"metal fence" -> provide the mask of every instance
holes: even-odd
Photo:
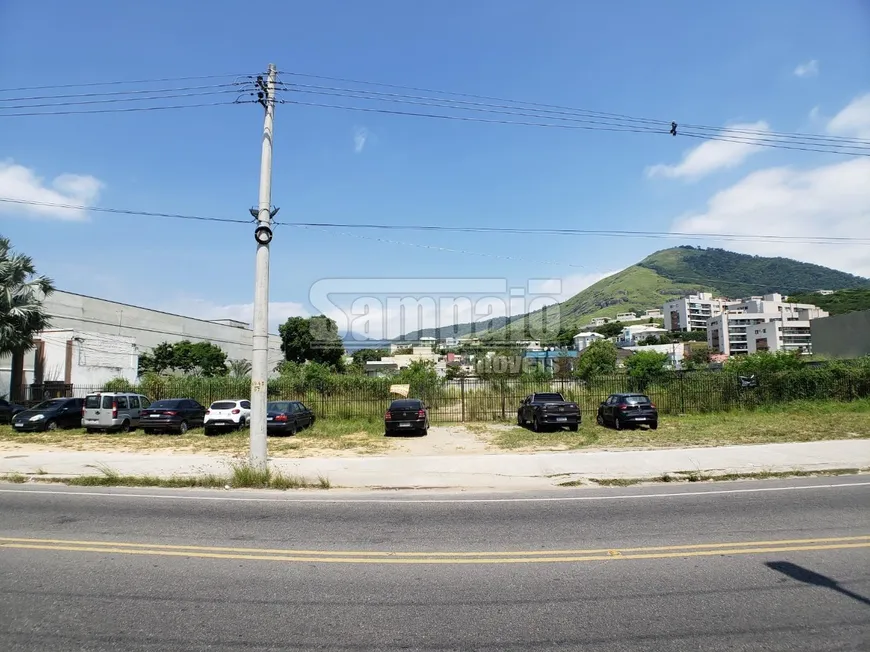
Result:
[[[599,404],[613,393],[639,391],[648,394],[662,414],[706,413],[755,408],[798,400],[833,400],[848,401],[870,397],[870,366],[853,367],[810,367],[747,378],[725,371],[688,371],[659,373],[654,378],[639,379],[623,374],[601,376],[587,382],[575,379],[530,381],[513,378],[494,381],[467,379],[411,386],[411,394],[429,404],[432,422],[509,421],[515,419],[518,406],[525,397],[534,392],[560,392],[568,400],[577,402],[584,414],[595,413]],[[337,376],[317,387],[305,387],[290,379],[272,379],[268,385],[270,400],[301,400],[321,418],[349,418],[380,419],[394,396],[390,392],[390,379]],[[193,398],[206,406],[215,400],[250,397],[250,379],[168,377],[157,382],[136,387],[111,384],[96,387],[64,386],[61,395],[82,397],[90,393],[111,390],[129,390],[145,394],[153,400],[164,398]],[[27,387],[27,404],[50,398],[42,386]],[[51,396],[57,396],[59,390],[53,386]]]

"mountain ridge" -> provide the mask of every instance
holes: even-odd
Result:
[[[580,329],[596,317],[614,318],[619,312],[639,312],[660,307],[668,301],[703,291],[734,299],[777,292],[784,295],[829,290],[870,288],[870,279],[814,264],[781,257],[768,257],[738,253],[718,248],[680,246],[654,252],[637,263],[599,281],[559,304],[560,330]],[[442,338],[474,335],[490,340],[517,339],[518,321],[526,322],[520,335],[524,340],[529,331],[542,332],[543,312],[539,310],[525,315],[418,330],[406,334],[396,339],[410,341],[425,336]]]

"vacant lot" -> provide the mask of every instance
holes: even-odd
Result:
[[[830,402],[797,402],[781,406],[742,412],[730,412],[674,417],[662,417],[657,430],[640,429],[619,431],[595,425],[595,414],[585,414],[583,424],[577,433],[564,431],[539,434],[522,428],[500,429],[482,429],[482,435],[497,448],[519,451],[528,450],[565,450],[585,448],[653,448],[709,446],[812,441],[870,437],[870,399],[848,403]]]
[[[269,454],[278,457],[348,456],[365,455],[437,455],[495,453],[502,451],[524,452],[585,449],[658,448],[811,441],[870,437],[870,400],[847,403],[823,402],[800,403],[748,412],[734,412],[662,418],[656,432],[644,429],[617,431],[595,425],[594,414],[585,414],[583,424],[578,432],[557,431],[540,434],[511,425],[493,423],[433,426],[428,437],[384,437],[382,424],[376,420],[319,420],[313,428],[301,431],[294,437],[269,437]],[[83,430],[56,431],[48,433],[15,433],[7,426],[0,426],[0,452],[58,449],[85,451],[107,450],[141,452],[179,452],[242,456],[248,451],[249,432],[245,431],[207,437],[198,429],[183,435],[146,435],[140,431],[124,434],[85,434]]]

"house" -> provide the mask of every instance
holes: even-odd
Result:
[[[434,352],[430,346],[414,346],[409,353],[399,353],[384,357],[377,361],[367,361],[365,365],[365,374],[372,376],[381,376],[390,374],[409,367],[416,361],[428,361],[433,363],[437,372],[442,376],[446,371],[446,363],[438,353]]]
[[[646,324],[633,325],[625,326],[622,331],[617,337],[616,342],[617,346],[624,347],[636,346],[638,344],[651,338],[660,336],[667,333],[667,329],[652,325]]]
[[[633,312],[625,312],[623,313],[618,313],[615,320],[623,323],[630,322],[639,321],[644,318],[640,316]]]
[[[573,340],[575,349],[579,352],[585,350],[592,343],[599,340],[606,339],[605,336],[595,332],[580,332],[574,336]]]
[[[663,353],[668,356],[668,366],[674,369],[682,369],[682,361],[688,352],[683,343],[670,343],[668,344],[662,344],[624,347],[624,349],[634,352],[650,352]]]

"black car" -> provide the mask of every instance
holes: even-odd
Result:
[[[549,426],[558,428],[567,427],[572,431],[577,431],[581,422],[581,410],[577,403],[565,400],[561,393],[549,392],[542,392],[529,395],[521,404],[517,413],[517,422],[520,427],[531,425],[536,432],[540,432]]]
[[[656,407],[647,395],[636,393],[611,394],[607,400],[601,403],[598,409],[597,420],[598,425],[613,425],[618,431],[627,426],[648,425],[650,429],[657,429],[658,423],[658,413]]]
[[[315,421],[315,414],[300,401],[279,401],[267,403],[267,435],[295,435],[298,430],[312,426]]]
[[[0,423],[6,424],[11,423],[14,416],[20,412],[24,411],[26,407],[8,402],[4,399],[0,399]]]
[[[151,403],[149,407],[140,411],[139,425],[143,428],[146,434],[171,431],[184,434],[191,428],[203,426],[206,408],[193,399],[162,399]]]
[[[84,398],[57,398],[47,400],[33,407],[17,413],[12,420],[12,425],[15,431],[44,431],[55,430],[59,428],[80,428],[82,421],[82,412],[84,404]]]
[[[385,414],[385,434],[401,432],[416,432],[424,436],[428,434],[429,420],[428,409],[420,399],[401,399],[392,401]]]

